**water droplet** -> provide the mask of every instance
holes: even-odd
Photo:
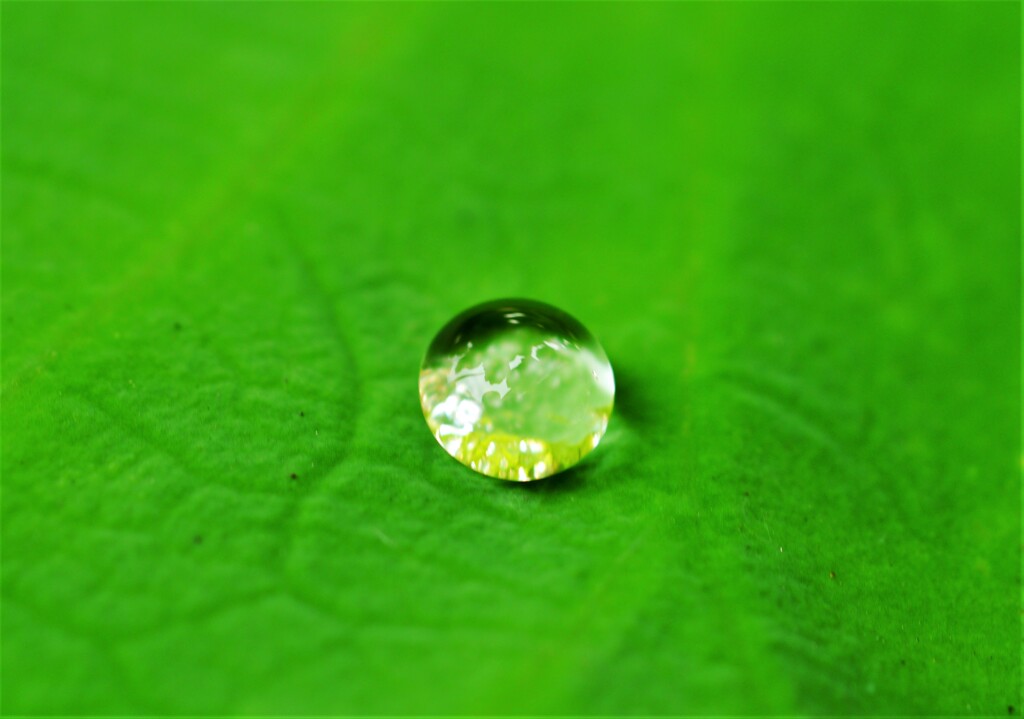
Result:
[[[478,305],[456,316],[435,336],[422,363],[419,382],[420,401],[427,424],[441,446],[461,463],[485,475],[516,481],[541,479],[571,467],[598,445],[607,427],[614,400],[614,377],[608,358],[599,343],[575,318],[552,306],[528,300],[500,300]]]

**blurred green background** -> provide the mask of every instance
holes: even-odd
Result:
[[[3,710],[9,714],[342,713],[1003,714],[1021,711],[1019,3],[330,4],[4,3],[2,23]],[[577,471],[531,486],[511,486],[471,474],[438,448],[419,416],[417,366],[433,333],[461,308],[499,296],[532,296],[576,314],[605,344],[620,382],[615,416],[605,442]]]

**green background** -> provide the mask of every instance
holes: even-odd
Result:
[[[319,713],[432,712],[1005,714],[1020,709],[1019,5],[1015,3],[575,4],[167,4],[163,3],[3,4],[3,408],[3,711],[10,713]],[[447,457],[426,431],[415,392],[418,363],[435,330],[465,306],[500,296],[530,296],[570,310],[603,341],[620,383],[615,416],[604,443],[580,468],[548,482],[516,487],[476,476]]]

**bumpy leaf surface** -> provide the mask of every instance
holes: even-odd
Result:
[[[1020,706],[1019,5],[1013,3],[345,4],[6,3],[3,9],[3,678],[3,711],[16,714],[432,713],[1003,714]],[[514,487],[471,474],[438,448],[421,419],[415,380],[430,336],[461,308],[507,295],[538,298],[575,314],[603,341],[619,379],[616,411],[604,443],[581,467],[550,481]]]

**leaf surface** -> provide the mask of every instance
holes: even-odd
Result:
[[[5,4],[3,31],[3,711],[15,714],[442,713],[1003,714],[1020,705],[1019,6],[1012,4],[288,4]],[[538,298],[574,313],[601,339],[617,371],[617,410],[602,446],[575,471],[528,487],[488,481],[452,462],[425,430],[415,391],[419,360],[434,331],[465,306],[504,295]]]

